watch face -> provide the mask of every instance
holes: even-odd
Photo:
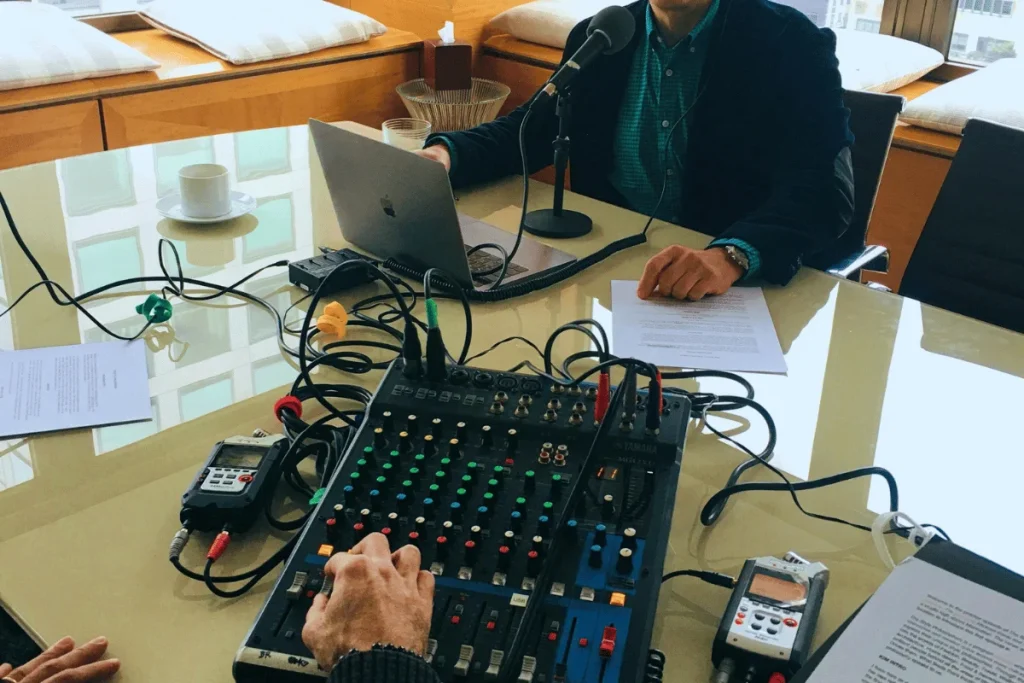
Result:
[[[749,270],[749,260],[746,253],[733,245],[728,245],[726,248],[727,253],[735,263],[745,270]]]

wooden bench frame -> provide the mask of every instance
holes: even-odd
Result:
[[[389,117],[405,115],[405,109],[394,87],[421,74],[422,40],[412,33],[394,30],[362,44],[338,47],[284,59],[237,66],[222,61],[198,47],[153,29],[112,34],[162,64],[157,71],[0,92],[0,169],[108,149],[220,133],[298,124],[314,117],[330,120],[349,119],[376,126]]]

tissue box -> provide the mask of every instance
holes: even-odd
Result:
[[[472,86],[472,46],[466,42],[443,43],[440,39],[424,40],[424,77],[428,85],[436,91],[447,90],[469,90]]]

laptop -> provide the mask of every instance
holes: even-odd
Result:
[[[480,244],[495,243],[511,253],[517,235],[458,213],[447,172],[436,162],[311,118],[309,127],[343,236],[351,244],[383,259],[392,259],[421,271],[434,267],[443,270],[466,288],[493,283],[503,262],[502,254],[494,249],[476,251],[467,257],[467,251]],[[555,268],[575,261],[575,257],[524,236],[519,249],[508,269],[502,284],[527,281]]]

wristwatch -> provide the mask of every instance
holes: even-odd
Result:
[[[732,244],[728,244],[723,247],[726,253],[732,261],[738,265],[745,273],[749,271],[750,265],[750,260],[746,252]]]

